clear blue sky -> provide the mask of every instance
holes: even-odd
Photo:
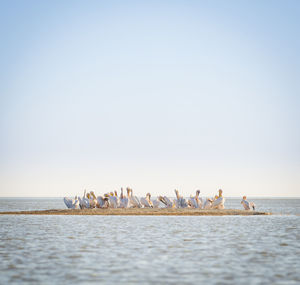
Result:
[[[176,187],[186,196],[199,188],[204,196],[213,195],[221,186],[226,196],[300,196],[300,1],[269,1],[0,1],[0,134],[0,196],[65,196],[81,193],[84,188],[101,193],[130,185],[138,196],[146,193],[172,195]]]

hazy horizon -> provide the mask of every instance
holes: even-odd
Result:
[[[274,197],[300,197],[300,72],[299,1],[87,1],[0,1],[0,33],[2,41],[0,48],[0,197],[56,197],[82,195],[83,189],[92,190],[99,194],[129,186],[137,196],[144,196],[148,191],[154,196],[161,195],[174,196],[174,189],[178,189],[183,196],[188,196],[200,188],[202,196],[212,196],[222,187],[225,196]]]

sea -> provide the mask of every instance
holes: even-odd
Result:
[[[73,216],[39,215],[0,215],[0,284],[171,284],[300,284],[300,198],[254,198],[249,200],[255,202],[257,211],[266,211],[274,214],[266,216]],[[0,198],[0,211],[60,209],[65,208],[62,198]],[[227,198],[225,208],[242,209],[241,199]]]

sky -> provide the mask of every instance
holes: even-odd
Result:
[[[174,196],[174,188],[187,197],[200,188],[202,196],[212,196],[222,187],[225,196],[300,197],[300,1],[247,0],[208,1],[19,1],[1,0],[0,8],[0,197],[53,197],[72,196],[83,193],[83,189],[92,190],[99,194],[129,186],[139,197],[146,194]]]

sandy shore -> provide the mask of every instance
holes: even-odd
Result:
[[[53,210],[20,211],[0,212],[0,215],[163,215],[167,216],[171,215],[190,216],[214,216],[237,215],[241,215],[245,216],[254,215],[269,215],[272,213],[253,211],[249,211],[233,209],[215,210],[188,209],[174,209],[164,208],[160,209],[146,208],[134,208],[122,209],[116,208],[118,209],[89,209],[77,210],[73,209]]]

